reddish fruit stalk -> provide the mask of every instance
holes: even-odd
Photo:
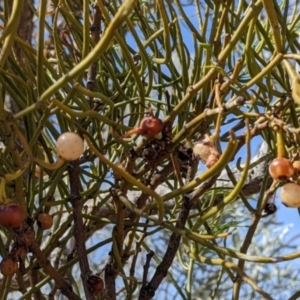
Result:
[[[134,134],[139,134],[143,135],[143,130],[140,128],[135,128],[131,130],[130,130],[126,133],[122,135],[122,138],[125,138],[130,136]]]

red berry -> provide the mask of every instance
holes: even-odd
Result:
[[[3,259],[0,265],[0,269],[2,274],[5,276],[9,276],[14,275],[17,271],[18,267],[18,263],[14,260],[11,258],[6,258],[4,259]]]
[[[37,223],[40,228],[44,230],[46,229],[50,229],[51,228],[53,224],[53,220],[52,216],[46,213],[40,213],[37,218]]]
[[[278,181],[286,181],[286,180],[294,175],[294,171],[292,163],[287,159],[283,157],[278,157],[271,162],[269,166],[269,172],[272,178]]]
[[[162,131],[163,125],[162,121],[159,119],[153,116],[149,116],[142,119],[141,123],[139,128],[135,128],[129,131],[122,136],[124,138],[132,135],[133,134],[140,134],[147,137],[148,138],[154,137],[155,136]]]
[[[0,224],[8,228],[15,228],[20,226],[25,219],[26,218],[26,214],[23,208],[21,208],[19,204],[14,203],[10,203],[10,204],[0,206]]]
[[[295,183],[287,183],[281,188],[280,195],[281,201],[285,206],[290,207],[296,208],[300,207],[300,186]]]
[[[149,138],[152,137],[156,136],[159,132],[160,133],[163,127],[163,124],[161,120],[153,116],[149,116],[151,117],[146,117],[142,119],[140,126],[141,132],[142,130],[142,135],[143,135]]]

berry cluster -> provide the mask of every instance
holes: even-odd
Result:
[[[269,168],[269,172],[272,178],[277,181],[281,182],[285,182],[292,178],[295,174],[299,173],[299,161],[292,162],[284,157],[277,157],[270,163]],[[289,207],[296,208],[300,207],[300,187],[297,183],[291,182],[287,182],[282,187],[280,193],[280,197],[281,201],[285,206]]]

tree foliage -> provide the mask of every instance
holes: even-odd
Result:
[[[300,256],[297,246],[298,237],[291,237],[288,227],[279,223],[276,217],[275,191],[288,180],[297,183],[297,173],[273,180],[267,171],[269,162],[276,157],[286,157],[291,163],[299,160],[300,81],[297,72],[300,46],[297,40],[299,27],[298,2],[261,0],[254,1],[161,1],[117,1],[41,0],[37,1],[1,1],[0,105],[1,165],[0,172],[1,228],[0,253],[2,258],[0,294],[3,300],[13,296],[22,299],[159,299],[259,299],[296,299],[300,293],[296,283],[298,275],[293,262]],[[85,148],[79,159],[67,161],[57,155],[56,141],[61,134],[69,131],[75,132],[84,140]],[[10,203],[17,203],[27,216],[19,226],[13,226]],[[254,152],[263,141],[259,153]]]

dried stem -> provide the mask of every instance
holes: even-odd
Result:
[[[140,291],[139,300],[145,300],[153,298],[155,295],[155,293],[162,281],[167,274],[170,267],[173,261],[180,244],[181,236],[180,234],[174,232],[171,236],[168,245],[167,249],[163,258],[160,264],[157,268],[152,278],[147,285],[142,287]],[[176,223],[176,228],[180,229],[184,228],[192,206],[193,206],[194,200],[188,195],[184,195],[183,200],[179,214]],[[198,159],[194,159],[190,167],[194,172],[192,178],[195,174],[196,168],[192,167],[193,165],[198,163]]]
[[[82,210],[83,205],[80,193],[80,185],[79,172],[80,174],[79,161],[77,160],[69,164],[69,168],[70,188],[70,201],[72,205],[73,209],[74,225],[74,236],[76,245],[76,249],[79,260],[79,264],[81,272],[81,276],[85,293],[86,299],[88,300],[92,300],[95,298],[89,286],[88,280],[91,274],[91,271],[89,265],[85,243],[85,228],[83,223]]]
[[[91,38],[95,45],[96,44],[97,44],[100,39],[101,29],[101,12],[98,5],[96,3],[93,8],[93,19],[92,23],[90,27],[91,34]],[[97,73],[98,61],[95,61],[89,66],[87,74],[87,79],[86,88],[91,91],[95,91],[95,82]],[[92,102],[93,98],[89,96],[85,96],[90,105],[91,108],[92,106]]]
[[[40,266],[55,282],[62,293],[64,295],[69,299],[76,300],[80,300],[80,297],[75,294],[72,290],[71,285],[65,281],[63,277],[51,264],[48,258],[44,254],[40,248],[34,236],[35,234],[32,227],[31,227],[25,222],[19,227],[14,230],[14,244],[10,253],[12,255],[16,255],[21,256],[19,255],[25,254],[29,251],[31,251],[37,260]]]
[[[44,255],[38,244],[34,241],[33,241],[31,246],[31,250],[37,259],[40,265],[48,275],[54,279],[56,283],[63,295],[65,295],[68,299],[75,300],[80,300],[81,298],[74,293],[70,284],[68,284],[60,274],[53,267],[48,259]]]
[[[114,262],[113,255],[111,252],[109,258],[105,267],[105,283],[107,296],[108,296],[110,300],[116,300],[116,284],[115,279],[118,273],[118,272],[114,267],[115,263]]]
[[[171,265],[173,261],[179,246],[181,238],[181,235],[177,234],[178,233],[173,233],[170,238],[167,249],[161,263],[157,268],[152,278],[147,285],[142,287],[140,291],[139,300],[145,300],[152,299],[155,295],[155,293],[162,281],[166,276]],[[191,199],[187,195],[183,197],[183,201],[179,215],[176,224],[176,228],[183,229],[185,226],[186,221],[189,215],[190,210],[192,206],[191,203]]]
[[[124,225],[125,209],[126,207],[123,202],[119,200],[118,192],[114,187],[110,191],[116,208],[117,222],[116,226],[115,226],[112,234],[115,235],[115,243],[112,244],[112,248],[110,255],[109,259],[105,267],[105,274],[106,292],[110,299],[116,299],[116,286],[115,279],[118,273],[119,269],[117,263],[117,259],[119,258],[120,262],[123,254],[124,230]],[[116,258],[115,255],[117,253],[118,257]],[[114,249],[115,246],[118,249]]]
[[[39,275],[38,268],[33,267],[31,271],[30,272],[29,277],[30,283],[32,287],[36,286],[40,280]],[[35,300],[39,300],[43,299],[42,291],[38,290],[36,291],[35,291],[33,295],[34,299]]]
[[[146,262],[144,266],[144,269],[142,283],[142,287],[146,286],[147,282],[147,278],[150,265],[151,260],[153,257],[155,253],[151,250],[146,256]]]
[[[274,193],[274,189],[275,185],[273,184],[268,191],[265,192],[263,198],[262,196],[259,202],[258,200],[257,209],[256,211],[253,215],[252,223],[250,226],[246,235],[243,243],[240,249],[241,254],[242,253],[247,253],[249,247],[250,247],[251,243],[257,229],[257,227],[262,215],[262,211],[270,196]],[[242,280],[239,276],[234,284],[233,295],[233,300],[235,300],[239,299],[239,294],[241,286]],[[243,271],[245,265],[245,261],[243,260],[239,260],[238,264],[238,268]],[[267,181],[265,177],[265,181],[261,188],[264,189],[264,185],[266,185]]]

